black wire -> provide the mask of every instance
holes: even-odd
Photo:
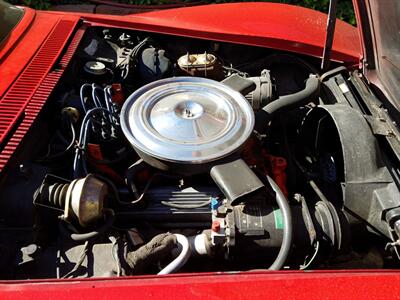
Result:
[[[238,75],[247,78],[245,77],[249,77],[249,74],[245,72],[243,72],[233,67],[231,67],[223,66],[223,69],[227,71],[237,73]]]
[[[49,145],[49,148],[46,155],[42,158],[38,159],[38,162],[43,163],[49,162],[61,157],[65,156],[67,154],[74,148],[76,140],[76,131],[73,122],[71,118],[68,118],[71,133],[71,137],[70,141],[65,149],[60,152],[50,155],[51,149],[51,145]]]
[[[87,233],[76,233],[72,232],[67,228],[67,224],[64,220],[60,220],[59,227],[60,231],[63,235],[71,240],[78,242],[81,241],[87,241],[92,240],[100,236],[106,232],[107,230],[111,228],[114,222],[115,218],[115,214],[113,210],[111,209],[104,209],[104,212],[107,217],[103,225],[92,231]]]
[[[111,113],[105,108],[97,107],[88,111],[85,116],[82,122],[79,137],[78,146],[77,144],[75,155],[73,167],[74,175],[75,178],[79,178],[87,175],[87,170],[85,157],[84,157],[87,145],[88,139],[89,129],[94,117],[96,113],[102,112]]]
[[[389,239],[388,238],[386,235],[373,225],[350,209],[347,207],[345,206],[343,207],[346,212],[353,217],[364,224],[364,225],[368,227],[381,237],[385,239]]]
[[[80,257],[78,261],[75,265],[74,268],[62,277],[63,279],[65,278],[69,278],[70,276],[74,277],[74,274],[79,268],[83,263],[86,257],[89,250],[89,241],[86,241],[84,245],[84,247]]]
[[[130,56],[125,57],[116,67],[117,68],[121,69],[121,76],[124,81],[128,76],[130,71],[129,67],[130,61],[132,58],[135,62],[136,65],[138,61],[138,56],[143,48],[147,45],[152,43],[152,42],[151,38],[147,37],[140,42],[133,48],[131,53]]]
[[[110,91],[109,92],[110,87],[106,87],[103,89],[95,84],[83,84],[80,90],[80,97],[81,103],[85,112],[85,115],[81,124],[78,143],[76,147],[75,155],[73,165],[73,173],[75,178],[86,176],[88,172],[86,162],[85,153],[88,141],[90,128],[94,134],[100,134],[100,138],[107,141],[114,138],[113,132],[117,131],[116,127],[119,127],[117,120],[112,102]],[[89,110],[87,110],[84,94],[86,88],[91,88],[92,102],[97,106]],[[98,93],[100,90],[104,92],[100,96]],[[105,165],[110,162],[104,161]]]
[[[66,148],[66,149],[61,152],[47,156],[45,159],[46,160],[53,160],[57,158],[59,158],[65,155],[71,150],[74,148],[76,140],[76,131],[72,121],[70,123],[71,134],[71,138],[70,142]]]

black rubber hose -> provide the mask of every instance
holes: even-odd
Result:
[[[290,207],[286,198],[276,183],[268,176],[267,177],[268,181],[276,194],[276,200],[283,217],[283,226],[284,224],[283,233],[283,238],[280,250],[274,262],[269,268],[269,270],[280,270],[284,265],[289,255],[291,249],[293,232],[292,216],[291,212]]]
[[[67,227],[65,222],[63,221],[60,222],[59,225],[60,232],[66,237],[72,240],[77,242],[88,241],[93,239],[101,235],[107,231],[112,225],[114,221],[115,217],[114,211],[110,209],[105,209],[104,212],[108,215],[106,220],[104,224],[95,230],[87,233],[80,234],[71,232]]]
[[[340,73],[345,72],[349,73],[349,69],[344,66],[340,66],[338,67],[326,72],[320,76],[320,81],[323,82],[331,77]]]
[[[271,102],[262,108],[256,115],[256,120],[254,129],[260,134],[265,133],[268,123],[272,118],[275,115],[284,111],[288,111],[292,109],[308,103],[314,100],[319,95],[320,81],[317,76],[311,75],[307,80],[305,86],[303,90],[293,94],[287,95],[280,97],[276,100]]]

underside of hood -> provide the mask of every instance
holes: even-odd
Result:
[[[400,2],[395,0],[378,1],[376,0],[368,0],[362,1],[358,0],[354,0],[354,2],[362,46],[363,54],[363,64],[364,74],[372,84],[376,86],[385,96],[389,101],[388,106],[393,106],[396,110],[400,110],[400,104],[398,98],[400,91],[398,83],[400,80],[400,23],[399,19],[400,9]]]

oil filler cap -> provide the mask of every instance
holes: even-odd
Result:
[[[97,61],[89,61],[85,64],[84,69],[87,73],[88,73],[92,75],[102,75],[106,74],[107,70],[105,64],[101,62]]]

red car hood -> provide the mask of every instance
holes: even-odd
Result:
[[[278,49],[314,56],[321,57],[325,39],[326,15],[316,11],[296,6],[271,3],[233,3],[182,8],[151,12],[133,15],[117,16],[35,11],[27,8],[23,21],[16,28],[0,52],[0,98],[15,79],[21,72],[60,20],[77,22],[79,18],[83,18],[87,21],[121,27],[177,35],[239,43]],[[356,28],[342,21],[338,21],[332,52],[332,59],[350,64],[357,64],[361,55],[359,36]]]
[[[273,3],[241,3],[217,4],[156,11],[132,15],[120,16],[81,14],[81,16],[91,21],[105,23],[115,26],[127,27],[142,30],[214,40],[219,40],[266,47],[320,57],[324,46],[326,29],[327,15],[310,9],[292,5]],[[357,29],[339,19],[337,23],[332,56],[334,60],[350,63],[358,62],[361,54],[360,42]]]

